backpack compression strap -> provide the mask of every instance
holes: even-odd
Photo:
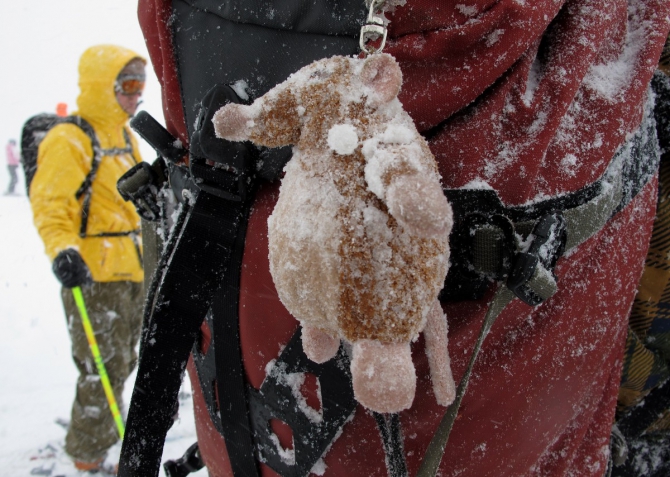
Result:
[[[491,220],[472,223],[472,228],[466,228],[468,234],[472,232],[473,252],[473,261],[478,271],[499,281],[498,289],[490,303],[468,365],[457,389],[455,400],[448,409],[429,445],[416,477],[434,477],[437,473],[451,431],[478,355],[485,339],[496,319],[514,298],[518,298],[532,306],[539,305],[558,291],[553,269],[557,261],[565,252],[573,249],[600,231],[614,215],[630,203],[655,174],[660,160],[655,125],[649,110],[642,124],[632,139],[620,148],[601,179],[577,194],[585,193],[592,197],[576,206],[563,209],[559,208],[540,217],[535,223],[532,233],[534,237],[527,251],[522,251],[520,243],[515,240],[516,232],[528,227],[528,223],[515,223],[507,217],[516,215],[514,209],[508,209],[506,214],[491,215]],[[472,204],[477,201],[458,200],[454,208],[455,216],[459,216],[456,206]],[[569,194],[558,200],[571,202],[580,198]],[[462,191],[445,191],[448,197],[452,194],[469,193]],[[506,269],[500,266],[505,263],[512,264]]]
[[[193,168],[194,163],[204,158],[195,155],[201,152],[197,141],[192,140],[190,155],[191,172],[184,171],[187,186],[183,191],[185,202],[153,279],[146,301],[137,380],[133,392],[120,459],[119,475],[125,477],[140,477],[157,476],[166,434],[173,423],[178,393],[188,357],[204,317],[215,299],[227,303],[230,299],[237,300],[237,295],[228,289],[239,287],[239,273],[248,217],[255,187],[249,170],[254,161],[247,150],[239,150],[237,170],[228,170],[203,166],[202,171]],[[231,88],[212,88],[202,101],[200,124],[209,123],[204,117],[209,117],[225,103],[239,100]],[[252,476],[258,474],[252,448],[241,443],[240,448],[248,450],[240,460],[240,475]],[[242,408],[235,411],[248,422],[248,411],[244,402]],[[183,168],[171,163],[172,172],[181,172]]]

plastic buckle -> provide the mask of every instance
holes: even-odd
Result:
[[[158,179],[157,174],[147,162],[139,162],[120,177],[117,183],[117,189],[122,198],[126,201],[131,201],[135,206],[139,215],[146,220],[151,221],[157,220],[160,214],[160,209],[157,203],[156,195],[158,186]]]
[[[199,451],[198,443],[196,442],[188,448],[182,457],[176,460],[172,460],[166,461],[163,465],[164,470],[167,477],[185,477],[190,474],[198,471],[204,467],[204,463],[201,458]]]
[[[536,306],[544,302],[546,298],[537,293],[529,284],[540,267],[549,273],[555,281],[553,271],[557,261],[564,253],[567,234],[566,222],[561,212],[554,212],[541,217],[534,227],[532,234],[534,238],[527,252],[518,252],[514,257],[512,270],[507,281],[507,287],[520,299],[529,305]]]
[[[247,193],[247,176],[232,169],[227,169],[208,164],[205,159],[192,156],[189,163],[189,168],[195,184],[199,189],[216,196],[230,201],[239,202],[245,200]]]
[[[226,141],[216,137],[212,120],[215,113],[223,106],[230,103],[245,104],[249,101],[243,101],[229,85],[218,84],[211,88],[205,95],[201,103],[194,131],[191,137],[189,167],[195,183],[198,188],[213,195],[229,200],[238,202],[245,200],[252,168],[255,162],[256,149],[250,143]]]
[[[486,275],[495,280],[503,279],[508,276],[512,265],[513,253],[516,248],[516,244],[513,224],[505,215],[496,214],[488,216],[478,213],[474,213],[467,216],[465,229],[470,250],[468,260],[478,274]],[[479,248],[483,247],[492,253],[481,254],[472,248],[477,248],[477,236],[488,228],[492,234]],[[483,260],[476,255],[486,255],[487,259]],[[495,263],[487,263],[485,267],[483,262],[490,262],[492,259]]]

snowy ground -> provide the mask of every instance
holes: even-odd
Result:
[[[58,449],[63,443],[65,431],[55,420],[68,418],[75,387],[76,371],[70,357],[69,344],[59,293],[59,285],[50,270],[50,264],[44,253],[42,244],[33,225],[29,203],[21,188],[22,196],[0,196],[0,364],[0,476],[30,476],[32,469],[42,464],[40,459],[30,460],[38,455],[39,449],[49,444]],[[163,460],[178,458],[196,439],[189,382],[185,382],[181,395],[189,396],[181,400],[180,419],[168,434]],[[71,467],[65,455],[56,461],[48,460],[47,464],[65,470]],[[126,385],[125,400],[129,404],[134,374]],[[6,188],[6,171],[0,172],[0,188]],[[112,461],[121,449],[117,445],[109,455]],[[194,475],[208,475],[203,470]],[[79,474],[67,472],[67,476]]]

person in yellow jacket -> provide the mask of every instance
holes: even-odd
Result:
[[[81,287],[102,356],[119,405],[125,381],[136,364],[136,348],[141,328],[143,297],[143,275],[141,241],[139,233],[140,219],[131,203],[123,201],[115,186],[121,175],[141,160],[136,140],[127,125],[128,119],[134,115],[144,86],[146,61],[133,51],[114,45],[98,45],[86,50],[80,58],[78,110],[73,114],[91,125],[100,148],[95,148],[89,135],[78,124],[64,123],[52,128],[39,146],[37,171],[29,189],[35,224],[51,260],[54,273],[63,286],[62,296],[72,342],[73,359],[80,373],[64,448],[79,470],[95,471],[101,467],[108,450],[118,439],[117,431],[103,391],[71,291],[71,287]],[[100,164],[93,168],[96,153]]]

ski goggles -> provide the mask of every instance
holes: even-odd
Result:
[[[115,92],[125,95],[131,95],[140,94],[143,92],[146,78],[145,75],[119,75],[116,80],[115,85]]]

